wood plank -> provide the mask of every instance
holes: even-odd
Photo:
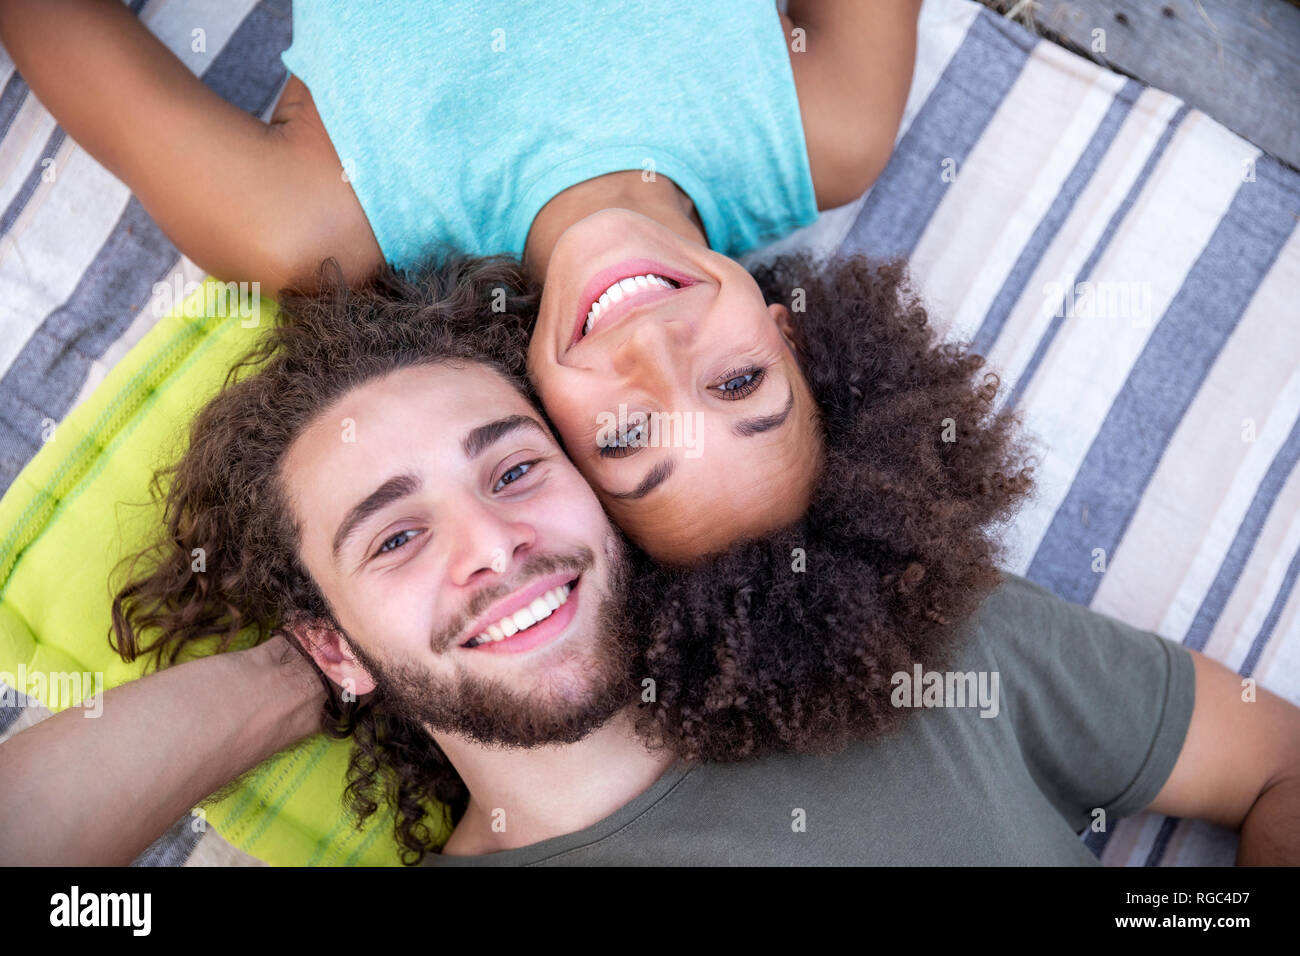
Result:
[[[1300,168],[1300,7],[1286,0],[981,0],[996,11],[1013,15],[1045,36],[1112,69],[1172,93],[1291,166]]]

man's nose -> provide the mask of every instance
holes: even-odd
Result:
[[[448,569],[452,582],[459,586],[478,584],[506,575],[517,567],[520,561],[530,553],[536,541],[534,524],[508,512],[504,506],[476,496],[467,496],[449,516],[443,529],[450,537],[449,543],[453,550]]]

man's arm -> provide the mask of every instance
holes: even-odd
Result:
[[[383,261],[373,234],[302,84],[292,82],[271,125],[239,109],[212,92],[119,0],[0,0],[0,39],[26,83],[69,135],[129,187],[171,240],[203,269],[224,280],[258,281],[266,296],[311,275],[323,257],[334,254],[350,279],[361,278]]]
[[[806,50],[790,54],[800,104],[812,175],[819,209],[833,208],[855,200],[875,182],[891,156],[912,81],[916,47],[917,21],[922,0],[790,0],[784,21],[788,39],[793,28],[803,29]]]
[[[127,865],[204,798],[279,751],[318,731],[325,692],[310,662],[279,635],[257,647],[186,662],[106,691],[99,718],[86,718],[83,708],[68,708],[0,743],[0,863],[30,865]]]
[[[1196,677],[1194,710],[1184,743],[1172,773],[1148,809],[1172,816],[1201,819],[1240,830],[1238,865],[1300,865],[1300,709],[1259,686],[1251,703],[1243,700],[1242,677],[1208,657],[1192,651]]]

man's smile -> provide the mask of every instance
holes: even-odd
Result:
[[[565,631],[575,616],[579,600],[578,587],[580,576],[574,577],[572,572],[558,572],[537,579],[526,587],[498,602],[474,622],[467,630],[472,636],[460,644],[460,648],[488,653],[521,653],[548,643]]]

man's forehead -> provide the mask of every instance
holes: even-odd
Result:
[[[295,445],[347,452],[347,445],[376,446],[421,438],[425,441],[451,445],[460,441],[462,434],[480,422],[515,413],[535,414],[531,403],[502,375],[477,363],[443,364],[402,369],[359,385],[336,400],[307,427]]]
[[[369,481],[377,472],[427,456],[449,465],[448,456],[464,459],[464,438],[480,426],[509,416],[539,417],[530,402],[500,374],[477,363],[409,367],[358,386],[330,405],[298,436],[285,456],[282,472],[291,497],[314,510],[340,507],[357,482]]]

